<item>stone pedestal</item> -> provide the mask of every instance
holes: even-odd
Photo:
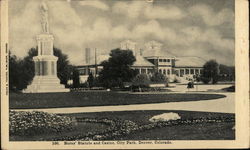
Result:
[[[35,64],[35,76],[31,84],[23,91],[26,93],[38,93],[57,92],[69,92],[69,89],[66,89],[64,85],[60,84],[60,81],[57,76],[57,62],[58,58],[57,57],[53,55],[53,39],[54,41],[53,35],[45,33],[46,34],[41,34],[37,36],[38,48],[38,56],[33,57],[33,60]]]

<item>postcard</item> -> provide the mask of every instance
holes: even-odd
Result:
[[[2,149],[132,149],[221,148],[249,148],[249,57],[248,0],[243,0],[1,0],[1,134]]]

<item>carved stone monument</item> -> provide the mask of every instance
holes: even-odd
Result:
[[[48,9],[47,5],[43,2],[40,7],[41,11],[42,21],[41,19],[42,29],[42,34],[38,35],[36,39],[37,40],[38,48],[38,56],[33,57],[33,60],[35,64],[35,76],[31,84],[23,91],[26,93],[38,93],[57,92],[69,92],[69,89],[66,89],[64,85],[60,84],[60,81],[57,76],[57,62],[58,58],[53,54],[53,39],[54,41],[53,35],[49,33],[48,13]]]

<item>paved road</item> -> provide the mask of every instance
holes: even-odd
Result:
[[[112,106],[106,106],[86,107],[80,107],[62,108],[58,108],[38,109],[28,109],[16,110],[19,111],[42,111],[52,113],[56,113],[60,114],[67,113],[76,113],[93,112],[114,111],[122,111],[143,110],[181,110],[194,111],[213,112],[230,113],[234,113],[235,111],[235,97],[234,99],[235,94],[233,93],[215,93],[218,94],[223,94],[227,96],[221,99],[209,100],[198,101],[180,102],[163,103],[147,104],[126,105]],[[208,93],[212,94],[211,92]]]

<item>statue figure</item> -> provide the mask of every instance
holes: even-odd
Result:
[[[42,29],[44,33],[49,33],[49,29],[48,14],[48,8],[45,2],[42,2],[40,6],[41,12],[41,16],[42,18],[41,19]]]

